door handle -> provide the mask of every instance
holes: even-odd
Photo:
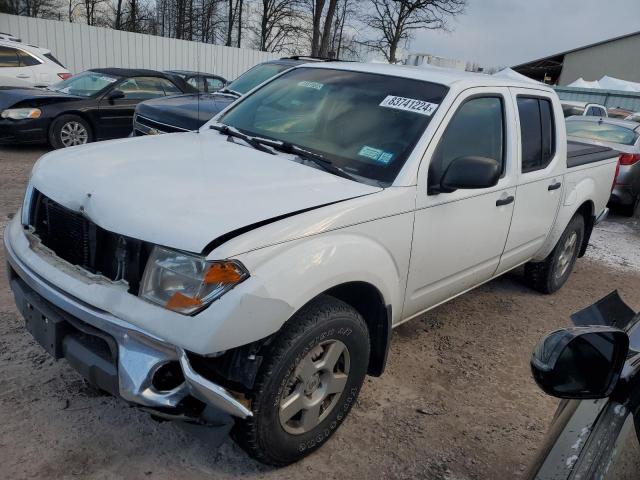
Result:
[[[19,74],[15,76],[18,78],[30,78],[30,75],[26,74]]]
[[[513,202],[515,198],[513,197],[515,196],[509,196],[497,200],[496,202],[496,206],[502,206],[507,205]]]
[[[561,182],[557,182],[548,186],[548,190],[551,191],[559,189],[561,186]]]

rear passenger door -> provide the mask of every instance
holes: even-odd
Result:
[[[13,86],[19,85],[15,82],[25,82],[29,84],[34,84],[35,80],[33,73],[30,67],[21,65],[21,62],[18,50],[14,48],[4,46],[0,46],[0,77],[7,77],[7,78],[3,85]],[[0,86],[2,86],[3,84],[2,80],[0,78]],[[10,81],[15,78],[14,82]]]
[[[518,176],[516,200],[512,222],[504,253],[497,273],[501,273],[530,260],[543,245],[555,221],[563,191],[563,176],[566,166],[566,143],[558,140],[566,138],[558,132],[564,132],[564,120],[561,108],[555,109],[551,94],[541,91],[533,95],[531,90],[512,89],[512,98],[517,110],[517,122],[520,141],[518,147]]]

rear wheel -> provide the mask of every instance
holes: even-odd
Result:
[[[236,422],[232,434],[237,443],[252,457],[264,463],[279,466],[290,464],[313,452],[329,439],[345,418],[356,400],[367,370],[369,354],[369,340],[367,327],[361,316],[349,305],[332,297],[322,296],[305,307],[286,324],[269,347],[251,395],[253,416]]]
[[[566,282],[572,271],[583,241],[585,228],[583,216],[578,214],[572,218],[559,240],[554,249],[544,261],[537,263],[529,263],[525,265],[525,278],[528,284],[533,288],[543,293],[553,293],[560,289]]]
[[[76,115],[62,115],[54,120],[50,128],[49,135],[49,142],[56,149],[85,144],[92,141],[92,133],[91,128],[87,121]]]

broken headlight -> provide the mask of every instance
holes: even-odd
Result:
[[[156,246],[149,257],[141,283],[140,296],[149,301],[182,314],[192,314],[199,311],[250,276],[245,268],[238,261],[207,261],[204,257],[173,250],[163,247]]]

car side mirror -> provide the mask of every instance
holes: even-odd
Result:
[[[433,193],[449,193],[459,189],[476,189],[489,188],[495,186],[498,182],[501,174],[499,163],[494,159],[477,156],[467,156],[454,159],[449,165],[442,176],[439,186],[432,188]]]
[[[116,100],[118,99],[125,98],[125,94],[121,91],[116,89],[111,92],[108,96],[109,101],[112,103]]]
[[[534,379],[540,388],[551,396],[568,399],[598,399],[610,396],[618,382],[629,351],[629,337],[623,330],[607,326],[591,326],[587,327],[576,327],[555,331],[544,337],[535,348],[531,360],[531,367]]]

